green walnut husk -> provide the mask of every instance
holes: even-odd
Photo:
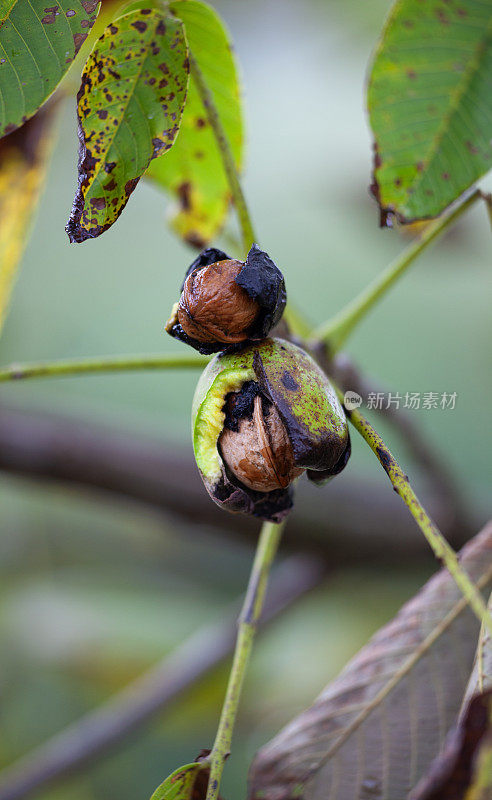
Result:
[[[247,486],[233,474],[222,456],[220,441],[226,427],[236,430],[242,418],[252,414],[252,399],[257,396],[268,410],[273,406],[287,432],[294,464],[292,475],[306,469],[308,479],[320,484],[343,469],[350,455],[350,440],[346,417],[330,381],[316,363],[304,350],[289,342],[275,338],[268,338],[234,353],[222,353],[213,358],[202,374],[194,396],[192,418],[193,447],[197,464],[206,488],[214,502],[231,511],[252,515],[264,520],[279,522],[288,514],[293,504],[293,481],[287,486],[269,491],[258,491]],[[231,397],[234,414],[230,415]]]

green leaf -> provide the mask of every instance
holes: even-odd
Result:
[[[376,51],[368,88],[368,105],[371,124],[375,139],[375,160],[373,192],[380,205],[383,225],[393,213],[403,222],[437,216],[492,166],[492,3],[473,0],[445,3],[432,0],[424,3],[419,0],[399,0],[394,6]]]
[[[201,792],[200,789],[206,789],[208,778],[209,769],[203,761],[188,764],[174,771],[155,791],[149,800],[200,800],[205,797],[205,791]],[[201,778],[205,779],[203,782]]]
[[[152,159],[168,151],[176,138],[186,97],[189,69],[187,50],[182,24],[179,20],[150,9],[135,11],[116,20],[107,27],[87,60],[78,94],[79,150],[79,180],[71,215],[66,228],[71,242],[81,242],[98,236],[112,225],[121,213],[140,178]]]
[[[456,719],[471,670],[479,631],[479,623],[468,607],[450,574],[444,568],[426,584],[413,600],[406,604],[393,621],[380,630],[349,664],[336,680],[327,686],[311,707],[296,718],[257,754],[250,773],[250,798],[284,800],[299,796],[306,800],[355,800],[376,797],[380,800],[406,800],[408,793],[427,770]],[[461,552],[461,563],[480,588],[490,588],[492,581],[492,523]]]
[[[99,7],[99,0],[59,0],[51,4],[45,0],[1,0],[0,10],[0,137],[12,131],[30,118],[52,93],[65,74],[87,36],[96,18]]]
[[[30,224],[41,193],[52,143],[55,103],[53,100],[36,113],[30,120],[17,130],[0,140],[0,332],[5,320],[18,267],[29,236]]]
[[[219,150],[192,77],[191,76],[187,103],[176,145],[167,158],[153,162],[146,176],[170,192],[178,201],[171,225],[183,239],[193,245],[202,248],[217,234],[225,219],[230,201],[230,193]],[[213,9],[198,0],[176,0],[169,5],[173,12],[183,21],[189,48],[196,59],[211,92],[238,168],[241,164],[243,143],[243,125],[241,108],[239,78],[228,35],[219,17]]]

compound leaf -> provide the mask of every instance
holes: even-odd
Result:
[[[66,228],[71,242],[80,242],[98,236],[112,225],[121,213],[140,178],[152,159],[165,153],[171,148],[177,135],[186,98],[189,70],[186,42],[181,21],[148,8],[133,11],[110,24],[96,43],[85,65],[77,98],[80,148],[78,169],[79,179],[71,215]]]
[[[478,0],[456,0],[452,2],[409,0],[400,0],[394,5],[375,54],[368,89],[368,108],[375,141],[375,159],[373,191],[380,205],[383,225],[393,213],[403,222],[437,216],[492,166],[492,4]]]
[[[52,93],[65,74],[87,36],[96,18],[100,3],[96,0],[57,0],[51,4],[45,0],[0,0],[0,136],[9,133],[29,119]]]
[[[201,249],[214,237],[224,222],[230,201],[229,186],[218,147],[194,82],[191,76],[187,103],[176,145],[166,159],[160,159],[152,163],[146,176],[170,192],[177,200],[177,207],[172,220],[172,227],[187,242]],[[200,68],[211,92],[238,169],[241,165],[243,141],[243,125],[241,109],[239,78],[228,35],[219,17],[213,9],[198,0],[176,0],[169,5],[173,12],[183,21],[188,45]]]
[[[252,766],[250,798],[266,800],[326,800],[327,796],[342,800],[404,800],[438,753],[448,731],[455,722],[472,666],[480,626],[447,570],[441,570],[400,612],[393,621],[380,630],[349,664],[337,679],[326,688],[310,708],[295,719],[258,753]],[[480,588],[487,588],[492,582],[492,527],[491,523],[461,553],[461,563]]]

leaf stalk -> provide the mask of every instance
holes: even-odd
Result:
[[[13,364],[0,368],[0,382],[41,377],[53,378],[95,373],[156,370],[165,369],[203,369],[210,359],[199,356],[144,355],[113,357],[102,357],[60,360],[53,361]]]
[[[245,256],[255,240],[255,236],[252,222],[247,204],[241,185],[233,154],[225,131],[222,124],[214,99],[196,59],[189,50],[190,74],[194,81],[201,100],[209,123],[212,129],[221,157],[240,224],[243,250]]]
[[[453,210],[430,223],[417,241],[412,244],[373,281],[366,288],[331,319],[317,328],[312,335],[313,343],[324,342],[328,347],[331,355],[337,352],[345,343],[348,337],[378,301],[384,296],[397,280],[430,245],[467,210],[481,198],[481,193],[477,188],[457,205]]]

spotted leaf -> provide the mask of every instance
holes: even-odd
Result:
[[[189,70],[187,50],[182,23],[178,20],[152,9],[134,11],[116,20],[107,27],[87,60],[77,98],[80,149],[78,166],[79,178],[71,215],[66,228],[71,242],[81,242],[98,236],[112,225],[120,215],[136,185],[152,159],[169,151],[177,135],[186,98]]]
[[[99,7],[99,0],[59,0],[55,2],[43,0],[0,0],[0,137],[12,131],[30,118],[52,93],[66,72],[87,36],[96,18]]]
[[[202,248],[214,237],[224,221],[230,201],[230,193],[219,150],[192,77],[191,76],[187,104],[183,116],[180,133],[176,145],[166,159],[160,159],[152,163],[146,176],[169,191],[178,200],[171,224],[178,234],[191,244]],[[198,0],[176,0],[169,5],[173,12],[183,21],[188,45],[200,68],[213,98],[238,168],[242,165],[243,127],[238,74],[228,35],[220,19],[214,10]]]
[[[376,51],[368,88],[368,103],[370,120],[375,140],[375,158],[373,192],[380,204],[383,224],[388,224],[394,214],[403,222],[437,216],[465,190],[492,167],[492,3],[481,0],[430,0],[424,3],[419,0],[398,0],[394,6]]]

